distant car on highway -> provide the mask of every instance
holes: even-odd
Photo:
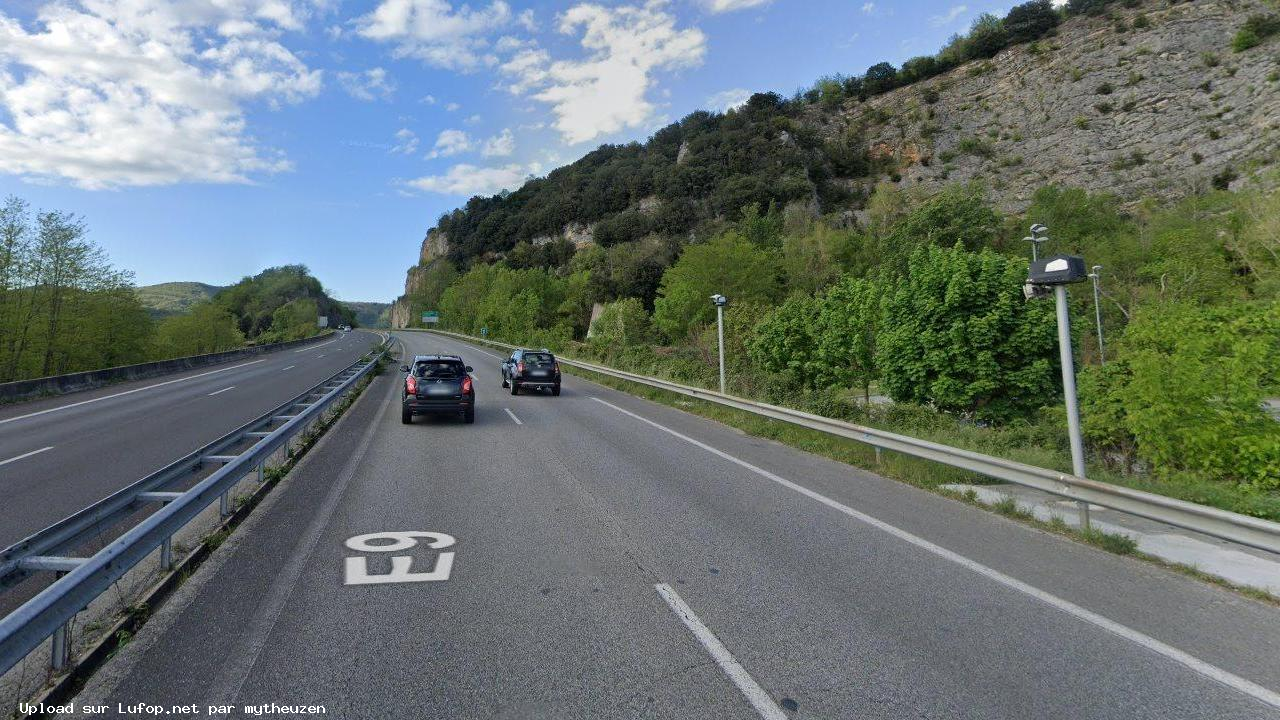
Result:
[[[473,368],[466,365],[460,357],[455,355],[417,355],[411,364],[401,366],[401,371],[406,373],[402,390],[402,423],[411,424],[414,415],[427,414],[460,414],[466,424],[474,423],[475,399],[473,378],[469,375]]]
[[[521,389],[526,387],[551,389],[552,395],[559,396],[561,389],[561,374],[558,362],[553,354],[545,348],[540,350],[528,349],[519,349],[514,351],[509,358],[502,363],[502,388],[510,387],[512,395],[517,395]]]

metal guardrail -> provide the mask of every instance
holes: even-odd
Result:
[[[159,547],[162,570],[172,568],[171,537],[217,500],[222,518],[230,515],[229,492],[254,470],[262,481],[266,460],[321,418],[324,412],[374,369],[393,343],[389,335],[384,343],[342,371],[252,421],[121,490],[0,552],[0,591],[11,588],[37,572],[56,572],[61,577],[0,620],[0,674],[8,671],[47,638],[53,639],[51,667],[60,671],[70,659],[69,623],[80,611]],[[98,533],[100,528],[110,528],[150,503],[163,503],[163,507],[120,535],[88,558],[66,556]],[[184,492],[167,491],[208,463],[222,466]],[[251,440],[254,444],[240,453],[227,454],[230,448]]]
[[[1280,523],[1085,478],[894,433],[655,378],[622,371],[591,363],[559,357],[561,363],[609,376],[700,399],[904,454],[1050,493],[1079,502],[1093,504],[1266,551],[1280,553]],[[428,330],[435,333],[509,349],[517,346],[448,331]]]

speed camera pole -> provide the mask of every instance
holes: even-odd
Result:
[[[716,294],[710,297],[716,307],[717,313],[718,346],[719,362],[719,387],[721,395],[726,393],[725,369],[724,335],[723,328],[723,309],[728,300],[724,295]]]
[[[1060,359],[1072,460],[1073,476],[1084,477],[1086,472],[1074,369],[1066,285],[1083,281],[1087,276],[1082,258],[1071,256],[1057,256],[1031,262],[1029,283],[1040,286],[1052,286],[1055,298]],[[1089,508],[1087,502],[1078,502],[1081,526],[1084,530],[1090,528]]]

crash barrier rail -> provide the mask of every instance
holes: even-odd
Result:
[[[329,332],[302,339],[242,348],[220,352],[67,374],[0,383],[0,402],[9,402],[47,395],[58,395],[92,389],[116,382],[146,379],[172,373],[216,364],[240,358],[253,356],[304,345],[329,337],[334,333]]]
[[[783,407],[752,401],[713,391],[627,372],[591,363],[559,357],[562,364],[718,404],[871,445],[879,451],[888,450],[980,474],[995,479],[1043,491],[1081,503],[1092,504],[1274,553],[1280,553],[1280,523],[1051,470]],[[517,346],[453,332],[428,330],[435,333],[512,350]]]
[[[231,515],[230,491],[253,471],[262,483],[267,460],[279,450],[289,451],[292,441],[322,419],[327,411],[378,366],[393,342],[389,336],[383,343],[342,371],[248,423],[146,477],[0,552],[0,592],[8,591],[37,572],[56,572],[59,578],[0,620],[0,675],[9,670],[46,639],[52,639],[51,668],[61,671],[70,660],[69,624],[75,615],[158,548],[161,570],[173,568],[172,537],[217,500],[222,518]],[[82,545],[153,502],[163,506],[88,558],[71,555]],[[185,491],[170,491],[207,464],[222,466]],[[231,448],[252,441],[249,448],[232,453]]]

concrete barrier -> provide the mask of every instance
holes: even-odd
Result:
[[[243,348],[221,352],[83,372],[4,383],[0,383],[0,404],[43,396],[58,395],[92,389],[113,383],[150,378],[221,363],[245,357],[254,356],[303,345],[331,336],[331,332],[304,339]]]

